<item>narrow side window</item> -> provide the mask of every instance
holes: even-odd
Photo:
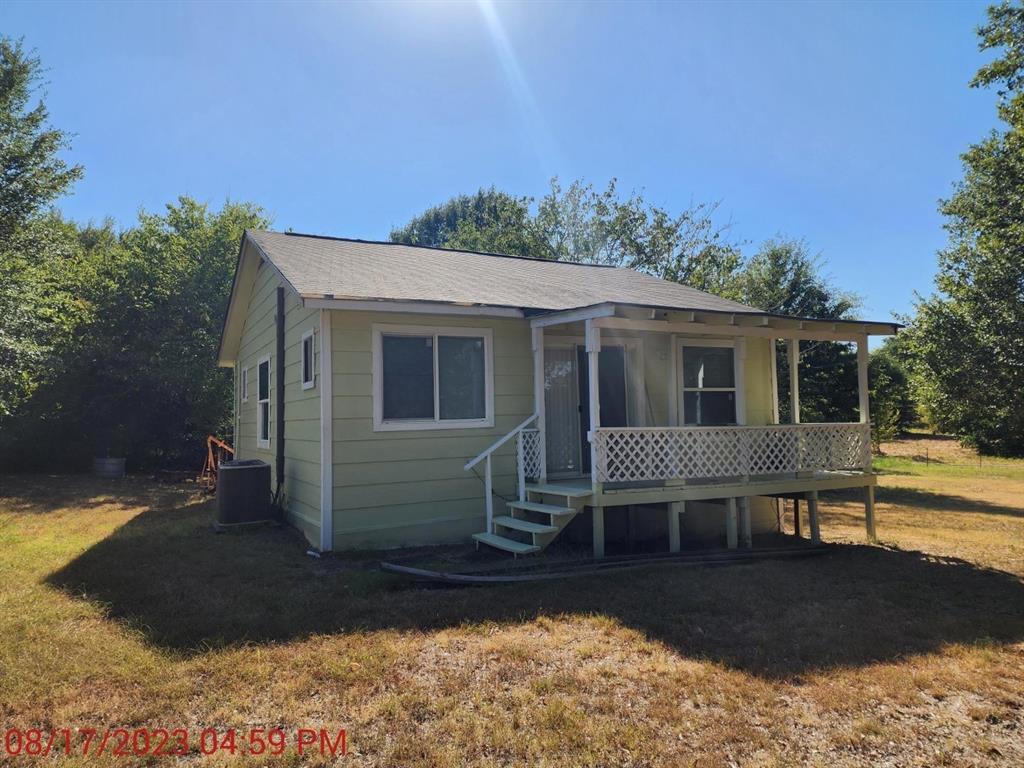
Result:
[[[270,442],[270,403],[269,399],[270,385],[270,357],[268,356],[260,360],[258,367],[257,420],[257,446],[268,449]]]
[[[241,370],[240,383],[240,398],[243,403],[248,402],[248,368],[244,366]]]
[[[309,389],[315,387],[315,357],[314,344],[315,334],[313,329],[311,329],[303,334],[301,341],[301,358],[300,362],[301,380],[302,389]]]

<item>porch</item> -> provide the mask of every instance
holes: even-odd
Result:
[[[579,511],[590,509],[594,555],[604,556],[604,508],[621,506],[667,516],[669,551],[678,551],[680,520],[686,520],[688,502],[717,502],[728,547],[751,544],[752,517],[766,521],[781,497],[807,500],[812,540],[818,541],[817,493],[829,489],[861,487],[865,494],[865,522],[869,541],[875,537],[867,374],[867,334],[894,332],[892,325],[674,311],[618,305],[544,315],[532,320],[535,414],[466,466],[485,461],[507,440],[515,438],[519,497],[508,504],[508,515],[494,518],[492,492],[487,488],[487,530],[476,540],[520,555],[542,550]],[[837,341],[857,344],[858,420],[844,423],[800,423],[799,344],[801,340]],[[787,343],[791,423],[780,425],[775,340]]]

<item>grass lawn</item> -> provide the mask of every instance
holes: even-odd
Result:
[[[1024,766],[1024,461],[983,461],[942,439],[918,438],[887,446],[877,504],[880,547],[864,546],[863,505],[843,493],[823,500],[823,539],[847,544],[822,557],[701,569],[663,567],[556,582],[474,589],[422,589],[378,572],[370,557],[308,558],[302,538],[286,528],[217,535],[211,532],[212,505],[186,488],[141,480],[101,481],[79,477],[0,477],[0,712],[3,728],[212,727],[346,728],[349,752],[338,764],[395,766],[520,765],[952,765]],[[139,759],[87,757],[26,760],[37,765],[135,765]],[[267,764],[267,759],[193,754],[196,765]]]

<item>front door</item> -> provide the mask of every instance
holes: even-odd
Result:
[[[550,476],[590,474],[590,449],[586,434],[589,430],[589,384],[587,355],[583,345],[568,345],[561,346],[545,346],[545,415],[547,466]],[[599,355],[599,378],[601,421],[602,426],[628,426],[626,352],[624,346],[604,345]]]
[[[604,427],[628,427],[628,408],[626,378],[626,356],[624,346],[603,345],[599,353],[598,364],[600,411],[600,424]],[[583,346],[578,346],[577,351],[580,439],[583,472],[587,475],[591,471],[590,447],[587,435],[590,428],[589,409],[589,367],[587,363],[587,354]]]

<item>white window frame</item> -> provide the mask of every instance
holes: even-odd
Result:
[[[315,364],[316,360],[315,339],[315,330],[311,328],[303,334],[300,341],[300,375],[301,389],[306,390],[315,388],[316,378]],[[310,347],[310,354],[312,359],[309,360],[309,370],[312,377],[308,380],[305,379],[306,367],[306,339],[311,340]]]
[[[494,427],[494,394],[493,329],[485,328],[373,324],[372,329],[372,359],[373,426],[374,432],[482,428]],[[416,419],[384,420],[383,415],[383,364],[382,341],[384,335],[409,336],[432,336],[434,368],[434,417],[430,419]],[[485,375],[485,418],[478,419],[441,420],[439,402],[440,394],[438,364],[438,336],[482,337],[484,341]]]
[[[678,385],[676,393],[678,420],[680,426],[692,427],[705,425],[687,424],[685,420],[685,392],[734,392],[734,420],[728,426],[735,426],[743,424],[742,403],[742,391],[745,387],[744,370],[740,356],[742,350],[736,339],[730,338],[721,339],[694,337],[675,337],[674,345],[678,356],[676,378]],[[686,347],[716,347],[733,349],[734,387],[685,387],[684,382],[684,360]]]
[[[249,398],[248,389],[248,372],[249,368],[246,366],[241,368],[240,379],[240,391],[241,395],[240,399],[241,403],[247,403]]]
[[[271,422],[271,398],[273,369],[271,363],[271,355],[268,354],[260,358],[257,364],[257,393],[256,436],[257,448],[269,448],[272,439]],[[259,369],[265,362],[268,369],[267,384],[267,397],[264,401],[259,398]],[[266,439],[260,438],[263,433],[262,422],[264,410],[261,405],[267,403],[266,414]]]

